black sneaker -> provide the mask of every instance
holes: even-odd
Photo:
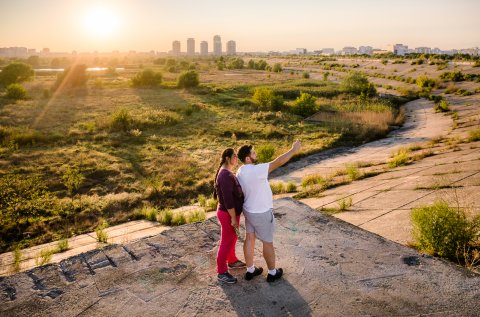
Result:
[[[267,277],[267,282],[274,282],[276,280],[281,278],[283,274],[283,269],[281,268],[277,268],[276,270],[276,274],[274,275],[268,274]]]
[[[218,274],[218,276],[217,277],[219,281],[230,284],[233,284],[237,282],[237,278],[236,278],[233,276],[228,272],[222,274]]]
[[[248,280],[250,280],[254,278],[254,277],[259,275],[262,274],[263,270],[263,268],[261,267],[255,267],[254,271],[255,272],[251,273],[247,271],[245,275],[245,279]]]
[[[230,264],[229,262],[228,267],[230,268],[242,268],[246,267],[246,264],[243,262],[239,260],[238,260],[235,262]]]

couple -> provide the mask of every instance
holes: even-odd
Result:
[[[217,216],[221,226],[221,240],[217,255],[217,271],[219,281],[227,283],[236,283],[237,279],[229,273],[228,268],[236,268],[247,267],[244,279],[249,280],[263,273],[263,268],[254,266],[254,254],[255,238],[261,240],[263,244],[263,255],[268,268],[267,281],[272,282],[280,278],[284,270],[275,267],[275,252],[273,244],[274,225],[273,204],[272,192],[269,185],[268,178],[269,173],[288,162],[293,155],[300,149],[301,143],[297,140],[293,144],[290,150],[268,163],[256,164],[256,153],[252,145],[243,145],[236,154],[231,147],[223,151],[220,164],[215,177],[215,188],[214,195],[218,199]],[[243,247],[246,264],[239,260],[236,256],[235,248],[238,237],[240,216],[243,210],[245,218],[246,235]],[[235,176],[232,171],[238,163],[238,159],[243,163]]]

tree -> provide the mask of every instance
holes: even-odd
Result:
[[[29,56],[26,61],[29,64],[33,67],[38,67],[40,63],[40,59],[38,55],[37,57],[36,55],[34,56]]]
[[[194,70],[190,70],[182,73],[179,77],[177,82],[177,86],[180,88],[186,88],[197,87],[199,84],[199,77],[198,73]]]
[[[135,87],[155,87],[161,84],[162,80],[162,75],[160,72],[156,72],[150,69],[146,69],[142,71],[137,73],[132,79],[132,86]]]
[[[20,62],[13,62],[6,66],[0,73],[0,82],[3,86],[7,86],[13,83],[18,83],[29,80],[34,75],[34,71],[30,65]]]
[[[6,97],[10,99],[18,100],[21,99],[25,99],[27,95],[27,93],[25,89],[22,85],[17,83],[14,83],[7,86],[7,90]]]
[[[234,57],[236,58],[232,58],[228,61],[227,68],[232,69],[243,69],[244,65],[244,60],[238,57]]]
[[[248,67],[249,69],[253,69],[255,68],[255,64],[254,60],[250,59],[248,62]]]
[[[313,114],[318,111],[318,106],[317,108],[316,102],[317,98],[307,93],[302,92],[300,96],[296,99],[294,104],[292,108],[292,112],[298,115],[305,117],[307,117]]]
[[[330,74],[328,71],[324,73],[323,76],[323,80],[326,81],[328,80],[328,77]]]

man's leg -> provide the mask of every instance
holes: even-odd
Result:
[[[271,270],[275,269],[275,251],[274,249],[273,242],[263,242],[263,255],[265,260],[267,264],[268,269]]]
[[[243,247],[244,251],[244,255],[247,268],[253,266],[254,256],[255,239],[256,239],[255,233],[249,233],[247,232]]]

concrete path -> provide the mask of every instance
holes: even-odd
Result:
[[[410,102],[405,105],[406,111],[406,118],[404,126],[400,129],[391,132],[387,138],[371,142],[361,146],[353,148],[344,148],[328,150],[309,156],[298,161],[289,164],[285,167],[273,173],[271,179],[277,181],[288,181],[292,180],[299,183],[305,175],[315,174],[330,175],[333,171],[345,167],[346,163],[362,162],[375,164],[384,162],[389,158],[392,153],[400,148],[417,143],[425,142],[437,137],[445,136],[451,128],[452,123],[452,119],[448,116],[433,111],[433,102],[423,99],[419,99]]]
[[[240,281],[234,285],[225,285],[217,283],[215,261],[220,231],[216,220],[211,219],[204,222],[181,226],[135,242],[98,249],[49,265],[12,276],[0,278],[0,315],[4,317],[15,316],[144,316],[390,316],[477,316],[480,309],[480,277],[445,261],[421,255],[411,249],[311,209],[307,206],[291,199],[281,199],[274,202],[277,225],[276,242],[278,266],[285,268],[284,278],[272,284],[265,282],[265,273],[251,281],[243,280],[244,269],[231,271]],[[257,265],[265,266],[263,260],[257,259]],[[240,242],[237,246],[237,254],[241,254]],[[256,254],[262,253],[258,244]]]
[[[456,140],[467,137],[470,130],[480,128],[480,97],[473,96],[468,98],[449,97],[452,109],[458,113],[456,129],[452,130],[452,116],[433,112],[433,103],[422,99],[410,102],[407,106],[407,120],[403,128],[393,132],[388,138],[369,143],[358,148],[339,150],[317,154],[288,165],[286,169],[277,174],[272,180],[293,181],[299,183],[305,175],[318,174],[326,177],[343,168],[349,163],[361,162],[375,164],[385,163],[393,152],[400,148],[426,142],[438,137],[446,137],[447,141],[441,142],[429,149],[434,155],[406,166],[390,169],[380,168],[387,171],[375,177],[368,178],[322,192],[318,197],[300,200],[315,209],[338,209],[341,201],[351,201],[352,205],[347,212],[337,213],[333,216],[402,244],[408,244],[412,239],[411,232],[410,213],[412,208],[432,203],[438,199],[445,199],[451,204],[464,206],[474,213],[480,212],[480,201],[477,194],[480,190],[480,142],[460,144]]]

